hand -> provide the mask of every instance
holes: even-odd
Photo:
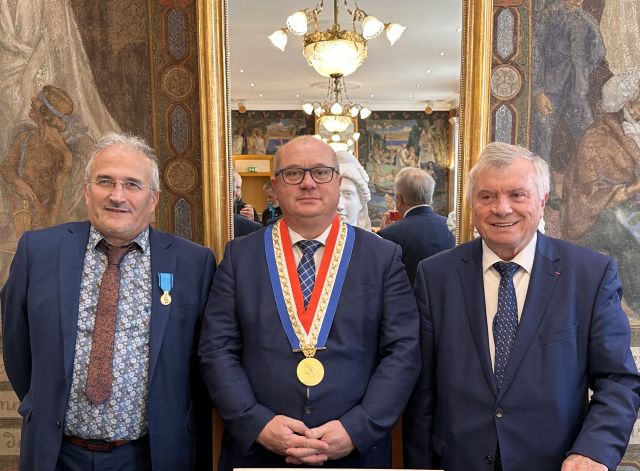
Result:
[[[387,211],[383,213],[381,221],[381,229],[382,229],[393,223],[393,221],[391,221],[391,215],[390,217],[391,211]]]
[[[553,106],[550,99],[542,92],[536,96],[536,106],[538,110],[542,115],[546,116],[553,112]]]
[[[305,434],[309,439],[318,439],[325,443],[329,446],[324,452],[327,456],[329,460],[336,460],[348,455],[354,450],[353,442],[342,424],[339,420],[333,420],[313,429],[309,429]]]
[[[561,471],[608,471],[606,466],[587,457],[582,455],[576,454],[570,454],[564,461],[561,468]]]
[[[269,451],[283,456],[288,455],[288,450],[299,449],[300,460],[305,459],[309,461],[292,462],[298,464],[302,463],[311,464],[316,455],[319,464],[323,462],[327,459],[321,452],[329,447],[320,440],[305,437],[305,432],[309,430],[303,422],[281,415],[275,415],[265,426],[258,436],[257,442]]]
[[[254,210],[252,206],[248,204],[247,204],[240,210],[240,214],[249,219],[252,220],[254,219]]]

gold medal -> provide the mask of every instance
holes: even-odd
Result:
[[[315,358],[304,358],[298,363],[297,370],[297,376],[301,383],[307,386],[314,386],[320,383],[324,376],[324,368],[321,362]]]
[[[171,295],[170,297],[169,292],[165,291],[163,295],[161,296],[160,300],[163,305],[165,305],[165,306],[170,304],[172,300]]]

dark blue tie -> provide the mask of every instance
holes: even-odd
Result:
[[[501,278],[498,291],[498,303],[497,312],[494,318],[493,325],[493,331],[495,351],[494,373],[498,390],[500,389],[511,350],[514,344],[518,325],[518,308],[516,294],[513,280],[513,276],[520,267],[518,264],[511,262],[497,262],[493,265],[500,274]]]
[[[315,268],[314,257],[315,251],[323,244],[315,240],[302,240],[297,243],[303,253],[302,257],[298,265],[297,270],[304,301],[304,308],[306,309],[313,291],[315,279]]]

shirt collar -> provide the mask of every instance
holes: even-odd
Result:
[[[290,238],[293,246],[295,246],[299,241],[306,240],[299,234],[289,227],[288,227]],[[321,243],[325,247],[332,225],[329,225],[325,231],[317,237],[313,239]]]
[[[526,270],[530,275],[534,261],[537,239],[537,230],[528,244],[510,261],[516,263]],[[483,273],[493,267],[494,263],[503,260],[488,247],[484,240],[482,242],[482,261]]]
[[[133,242],[135,242],[143,253],[146,253],[150,245],[149,240],[149,228],[148,226],[134,238]],[[92,225],[90,226],[89,243],[90,247],[96,248],[101,239],[107,239]]]
[[[416,208],[421,207],[430,207],[430,205],[428,204],[419,204],[421,205],[417,205],[410,207],[408,210],[407,209],[403,215],[403,217],[406,217],[409,212]]]

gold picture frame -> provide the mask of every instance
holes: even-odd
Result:
[[[213,249],[217,257],[221,258],[224,246],[231,236],[231,194],[229,172],[231,166],[230,127],[228,96],[227,0],[198,1],[198,42],[200,53],[199,70],[201,115],[204,241]],[[457,241],[461,242],[472,239],[471,211],[465,201],[466,180],[470,169],[477,159],[480,149],[489,141],[489,90],[492,35],[492,0],[463,0],[463,16],[459,162],[458,169],[457,219],[458,223]]]

